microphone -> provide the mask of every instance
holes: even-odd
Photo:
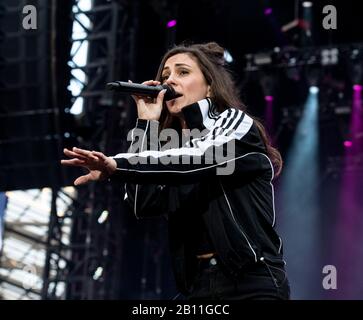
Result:
[[[122,94],[126,94],[142,96],[156,97],[159,93],[161,91],[165,89],[168,90],[165,92],[164,99],[166,101],[171,100],[176,98],[182,96],[182,94],[177,93],[172,87],[165,84],[161,85],[154,86],[150,86],[141,84],[126,82],[118,81],[114,81],[116,82],[111,82],[106,84],[106,89],[118,92]]]

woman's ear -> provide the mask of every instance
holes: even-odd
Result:
[[[211,97],[211,89],[210,85],[208,85],[207,90],[207,97]]]

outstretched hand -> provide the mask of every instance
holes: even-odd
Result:
[[[111,158],[104,155],[103,153],[95,151],[91,151],[73,147],[72,150],[64,148],[64,154],[68,157],[73,159],[65,160],[61,160],[61,164],[71,166],[78,166],[83,167],[89,170],[88,174],[80,176],[74,181],[74,185],[79,185],[87,183],[91,181],[103,180],[108,178],[116,169],[117,165],[115,160]]]

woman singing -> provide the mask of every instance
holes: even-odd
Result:
[[[168,84],[181,96],[169,101],[164,101],[165,91],[161,91],[156,99],[133,96],[137,106],[138,116],[136,126],[131,133],[132,142],[128,153],[122,153],[109,158],[102,153],[75,148],[64,151],[70,160],[62,160],[62,164],[85,167],[89,173],[76,179],[75,185],[106,178],[117,179],[125,182],[126,199],[136,217],[166,216],[168,220],[172,263],[178,289],[189,299],[289,299],[290,291],[283,258],[281,239],[275,231],[275,216],[273,179],[281,172],[282,162],[279,152],[272,147],[261,124],[246,113],[233,80],[224,63],[224,49],[215,43],[175,46],[163,56],[155,81],[145,81],[146,85]]]

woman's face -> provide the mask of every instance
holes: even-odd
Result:
[[[165,63],[162,73],[162,82],[172,87],[178,93],[183,95],[180,97],[166,102],[167,108],[172,115],[180,115],[182,108],[205,98],[210,95],[210,87],[207,83],[205,78],[196,61],[187,54],[183,53],[179,53],[169,58]]]

